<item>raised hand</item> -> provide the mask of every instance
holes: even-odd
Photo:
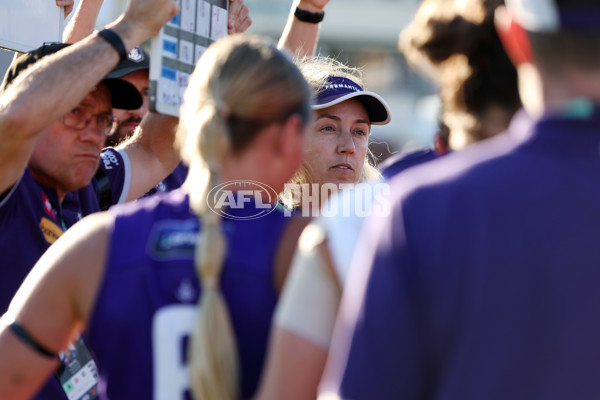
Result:
[[[249,11],[248,7],[244,4],[243,0],[230,0],[229,9],[228,32],[229,34],[245,32],[251,25],[252,21],[249,15]]]

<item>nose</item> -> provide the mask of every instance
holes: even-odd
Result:
[[[144,106],[143,104],[143,106],[137,109],[133,110],[127,110],[127,113],[129,117],[132,117],[141,119],[144,115],[147,110],[147,106]]]
[[[338,138],[337,151],[340,154],[351,154],[355,152],[355,146],[354,141],[352,137],[352,133],[347,131],[341,133]]]

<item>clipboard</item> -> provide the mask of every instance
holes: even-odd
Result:
[[[197,61],[211,43],[227,35],[228,8],[229,0],[179,0],[180,12],[162,28],[159,35],[151,39],[150,79],[149,86],[149,109],[155,112],[175,116],[179,116],[179,110],[188,81]]]
[[[4,1],[0,15],[0,47],[13,51],[24,52],[28,52],[41,46],[45,43],[62,42],[63,27],[64,21],[64,8],[56,6],[56,2],[49,0],[20,0],[16,1]]]

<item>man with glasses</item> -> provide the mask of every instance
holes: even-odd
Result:
[[[4,312],[23,279],[40,256],[61,234],[82,216],[100,210],[99,198],[103,191],[94,177],[99,165],[107,177],[111,204],[139,197],[167,175],[177,165],[178,157],[172,147],[174,118],[152,114],[137,142],[119,149],[103,149],[106,137],[115,131],[118,122],[112,115],[112,107],[135,109],[141,107],[142,99],[134,85],[120,79],[103,78],[117,63],[121,55],[155,33],[178,9],[171,0],[132,1],[124,22],[113,24],[108,33],[95,34],[75,45],[57,44],[45,45],[18,58],[7,73],[0,96],[0,251],[3,255],[0,270],[0,313]],[[158,6],[164,13],[158,17],[150,5]],[[77,212],[65,213],[64,209]]]
[[[173,0],[131,0],[125,13],[114,23],[74,45],[58,44],[46,45],[18,58],[8,71],[0,92],[0,255],[0,314],[5,312],[14,294],[36,261],[61,234],[81,217],[100,210],[99,197],[108,192],[108,204],[138,198],[170,173],[180,159],[172,147],[175,118],[152,114],[142,125],[141,133],[135,142],[121,148],[102,151],[107,136],[115,131],[118,122],[112,117],[112,107],[135,109],[141,106],[142,98],[134,86],[124,80],[104,78],[130,50],[154,34],[179,11]],[[56,380],[51,380],[35,399],[67,399]],[[104,180],[93,179],[98,170],[103,170]]]

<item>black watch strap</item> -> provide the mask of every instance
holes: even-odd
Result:
[[[317,13],[311,12],[297,7],[295,10],[294,16],[299,20],[303,22],[311,23],[316,24],[320,23],[323,19],[325,14],[324,11]]]
[[[105,40],[118,52],[120,58],[120,62],[124,61],[127,57],[128,53],[124,44],[120,37],[117,33],[110,29],[104,29],[96,33]]]

